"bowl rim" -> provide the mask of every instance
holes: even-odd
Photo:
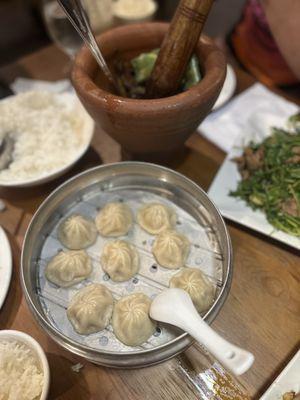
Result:
[[[15,330],[0,330],[0,342],[2,338],[14,339],[22,342],[29,346],[36,354],[42,366],[44,376],[44,380],[42,392],[40,396],[39,400],[46,400],[48,395],[50,384],[50,370],[48,360],[45,352],[39,343],[33,337],[28,334],[21,331]]]
[[[28,290],[24,273],[25,269],[26,259],[25,252],[27,243],[29,239],[34,221],[38,218],[40,214],[56,196],[57,194],[75,181],[98,170],[110,168],[118,168],[126,166],[135,166],[138,170],[140,166],[146,166],[170,173],[184,180],[190,185],[202,193],[213,208],[222,226],[225,236],[225,241],[226,251],[228,255],[228,268],[222,288],[219,294],[211,308],[206,313],[203,317],[205,319],[210,317],[214,318],[219,312],[228,296],[232,280],[233,272],[233,259],[231,239],[223,218],[218,209],[201,187],[184,175],[166,167],[155,164],[135,161],[130,161],[126,162],[119,162],[97,166],[87,170],[69,179],[56,188],[41,204],[32,218],[25,235],[22,248],[20,273],[21,277],[21,286],[27,302],[34,316],[49,336],[63,347],[86,358],[85,352],[111,357],[118,356],[120,360],[130,357],[145,355],[158,351],[167,349],[171,346],[181,344],[180,352],[193,343],[193,341],[188,333],[184,332],[170,341],[153,348],[136,351],[115,352],[104,350],[97,350],[79,343],[68,337],[55,328],[37,309]],[[106,365],[102,361],[101,365]],[[108,364],[110,367],[115,365]],[[175,354],[169,357],[173,357]]]
[[[13,263],[12,252],[10,242],[7,235],[5,231],[0,224],[0,240],[1,260],[0,277],[1,281],[0,290],[0,312],[4,304],[9,291],[12,277]]]
[[[197,47],[203,51],[207,52],[204,62],[205,72],[200,82],[186,91],[167,97],[155,99],[136,99],[121,97],[105,90],[97,86],[89,74],[87,69],[87,64],[93,63],[88,69],[94,69],[97,65],[90,51],[85,44],[78,53],[74,62],[71,74],[71,78],[73,85],[80,96],[84,93],[90,100],[99,102],[103,108],[109,108],[112,101],[118,105],[118,113],[122,110],[125,112],[140,112],[144,114],[160,113],[163,109],[171,112],[174,110],[189,108],[195,106],[195,102],[200,102],[205,94],[208,97],[214,93],[215,87],[221,85],[225,78],[227,63],[223,51],[216,45],[212,39],[205,35],[201,35]],[[104,41],[109,42],[112,35],[121,37],[126,33],[136,34],[138,31],[149,28],[154,28],[161,32],[166,31],[170,23],[160,22],[147,22],[120,26],[109,30],[97,36],[96,40],[100,48]],[[83,58],[88,59],[88,63],[82,61]]]

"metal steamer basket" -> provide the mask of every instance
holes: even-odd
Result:
[[[112,201],[122,201],[127,203],[135,214],[138,207],[143,203],[156,201],[171,206],[176,211],[178,218],[176,229],[186,235],[191,243],[191,250],[186,266],[200,268],[216,287],[216,297],[213,305],[203,317],[208,322],[212,322],[220,310],[229,292],[232,275],[232,250],[229,236],[221,215],[202,189],[190,180],[178,173],[158,165],[136,162],[124,162],[93,168],[69,180],[54,191],[43,203],[35,214],[27,231],[23,246],[22,255],[21,281],[25,297],[34,316],[50,337],[63,347],[95,363],[110,367],[129,368],[149,366],[166,360],[185,350],[194,341],[189,335],[175,328],[160,323],[155,333],[145,344],[134,348],[127,347],[116,339],[110,326],[103,331],[87,336],[76,334],[66,316],[66,308],[71,297],[81,288],[92,282],[104,283],[112,292],[115,300],[132,292],[143,292],[151,298],[168,286],[169,279],[178,272],[160,267],[152,256],[151,249],[154,237],[143,231],[136,222],[125,239],[135,244],[140,254],[141,264],[139,273],[128,282],[114,283],[102,270],[100,260],[101,249],[107,240],[99,235],[96,243],[87,250],[93,264],[93,272],[90,278],[68,289],[55,287],[45,279],[44,269],[48,261],[63,248],[57,237],[57,228],[61,221],[70,214],[77,213],[93,218],[106,203]]]

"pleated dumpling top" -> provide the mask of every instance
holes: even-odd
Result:
[[[78,250],[86,248],[92,245],[96,240],[97,234],[97,230],[95,225],[93,221],[81,215],[74,214],[64,220],[60,225],[58,229],[58,237],[60,241],[63,245],[69,249],[74,250]]]
[[[133,221],[132,213],[130,209],[127,205],[122,203],[113,202],[107,204],[101,209],[96,217],[96,225],[99,232],[102,236],[107,237],[116,237],[126,235],[130,229],[132,225]]]

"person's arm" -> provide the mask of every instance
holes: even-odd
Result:
[[[300,0],[261,0],[269,25],[270,29],[281,52],[287,63],[295,75],[300,81]]]

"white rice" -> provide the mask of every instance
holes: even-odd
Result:
[[[22,181],[41,177],[60,169],[74,161],[90,139],[83,128],[84,122],[83,116],[74,107],[74,96],[67,94],[55,94],[47,92],[27,92],[6,99],[0,103],[0,139],[9,134],[16,140],[13,155],[13,161],[7,169],[0,171],[0,181]]]
[[[34,353],[28,346],[21,342],[13,340],[2,340],[0,343],[0,400],[37,400],[40,396],[42,391],[44,379],[44,374]]]

